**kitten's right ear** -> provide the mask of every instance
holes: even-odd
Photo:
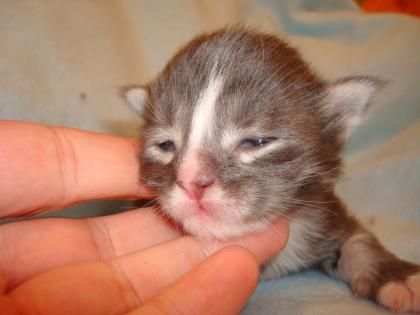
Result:
[[[130,87],[125,87],[121,88],[121,93],[123,97],[125,100],[136,113],[142,117],[144,113],[144,109],[148,92],[146,88],[142,86],[128,86]]]

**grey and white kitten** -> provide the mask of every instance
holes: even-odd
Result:
[[[382,82],[371,76],[349,77],[330,83],[319,78],[301,58],[298,52],[277,37],[241,28],[233,28],[199,36],[191,41],[176,54],[157,78],[144,87],[132,87],[125,92],[128,102],[141,113],[145,121],[141,140],[144,144],[140,157],[142,168],[142,180],[157,190],[162,209],[188,232],[199,237],[225,239],[265,229],[270,223],[279,218],[286,218],[290,224],[290,237],[285,249],[264,268],[263,276],[270,278],[311,267],[320,267],[327,273],[347,282],[355,295],[368,297],[394,311],[420,311],[420,266],[399,259],[390,253],[346,211],[345,206],[334,192],[334,185],[340,173],[340,153],[353,129],[358,125]]]

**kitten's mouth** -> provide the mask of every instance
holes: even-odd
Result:
[[[208,212],[206,208],[199,202],[197,202],[198,210],[198,212]]]
[[[196,214],[200,217],[204,217],[208,218],[213,217],[211,211],[199,201],[197,201],[196,204]]]

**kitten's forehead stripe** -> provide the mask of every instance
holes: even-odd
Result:
[[[205,138],[211,131],[214,127],[216,118],[215,111],[215,106],[223,86],[223,77],[219,75],[214,75],[213,72],[210,76],[208,84],[201,93],[196,106],[191,122],[189,141],[189,149],[195,149],[199,148]]]

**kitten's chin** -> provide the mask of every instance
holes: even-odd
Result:
[[[203,217],[198,215],[194,215],[184,219],[181,222],[185,231],[190,234],[199,238],[206,239],[213,239],[224,240],[236,238],[249,234],[259,232],[265,230],[268,226],[267,222],[262,222],[242,223],[240,222],[232,223],[216,221],[208,217]]]
[[[252,221],[252,210],[245,204],[243,200],[227,196],[221,187],[214,185],[199,202],[190,199],[186,195],[178,186],[175,186],[166,197],[161,198],[162,207],[166,213],[183,226],[185,232],[202,239],[214,239],[225,240],[239,237],[266,229],[270,223],[267,221]]]

